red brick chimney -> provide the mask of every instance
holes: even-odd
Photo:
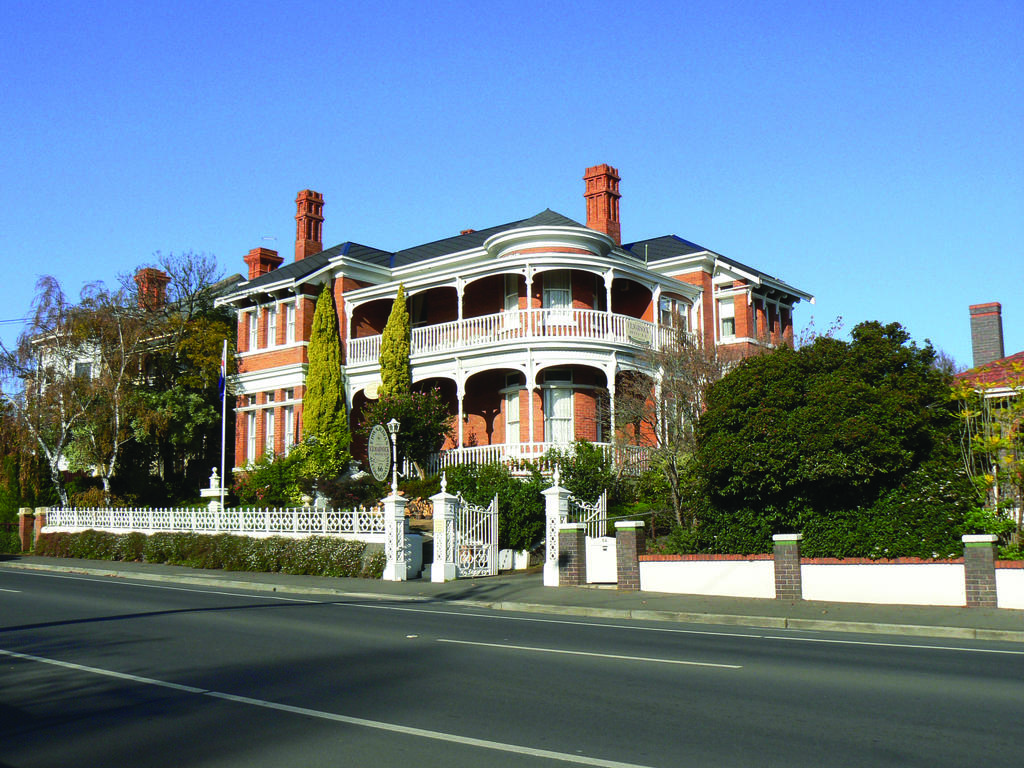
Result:
[[[295,261],[299,260],[322,251],[322,223],[324,219],[322,214],[323,196],[319,193],[308,189],[299,192],[296,199],[297,207],[297,230],[295,248]]]
[[[248,267],[248,279],[251,280],[276,269],[283,262],[283,258],[279,256],[277,252],[273,250],[260,247],[251,250],[243,259]]]
[[[164,272],[155,268],[143,268],[137,272],[134,279],[138,287],[138,303],[140,308],[148,310],[158,309],[166,304],[166,288],[171,278]]]
[[[616,169],[606,164],[587,168],[584,177],[588,227],[605,233],[611,237],[617,245],[621,244],[621,233],[619,215],[619,184],[620,178]]]
[[[973,367],[978,367],[1002,358],[1004,353],[1001,313],[1001,304],[997,302],[973,305],[968,308],[970,312]]]

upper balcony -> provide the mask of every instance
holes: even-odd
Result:
[[[414,328],[411,335],[411,358],[440,354],[452,354],[494,346],[519,345],[544,341],[560,341],[570,344],[579,341],[645,350],[663,349],[671,344],[677,332],[631,316],[590,309],[562,308],[530,308],[514,310]],[[350,366],[378,363],[382,335],[374,335],[351,339],[347,342],[346,364]]]

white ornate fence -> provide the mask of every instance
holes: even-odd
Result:
[[[204,508],[165,508],[153,509],[131,508],[51,508],[43,532],[81,531],[91,529],[117,533],[140,532],[144,533],[169,532],[227,533],[257,537],[278,536],[295,537],[326,535],[372,543],[385,543],[385,520],[383,511],[362,508],[343,510],[324,508],[237,508],[215,511]]]

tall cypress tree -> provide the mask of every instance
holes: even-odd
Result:
[[[404,285],[400,284],[390,315],[383,333],[379,361],[381,376],[380,396],[406,394],[411,391],[410,348],[411,350],[411,325],[404,292]]]
[[[306,380],[306,388],[303,404],[304,437],[315,436],[319,439],[338,438],[342,445],[347,445],[350,439],[341,366],[341,351],[337,317],[330,284],[325,284],[316,304],[308,350],[309,365]]]

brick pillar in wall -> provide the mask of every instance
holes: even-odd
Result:
[[[34,522],[34,542],[38,540],[43,528],[46,524],[49,507],[40,507],[35,509]]]
[[[802,600],[802,594],[800,541],[803,534],[777,534],[773,536],[774,548],[774,565],[775,599]]]
[[[32,508],[20,508],[18,514],[18,532],[21,551],[25,552],[31,550],[33,546],[34,536],[34,512]]]
[[[1001,314],[1001,304],[996,302],[981,304],[969,306],[970,313],[973,367],[981,366],[1004,357],[1004,351]]]
[[[643,535],[644,522],[640,521],[622,521],[615,524],[616,534],[617,588],[624,591],[639,591],[641,587],[640,583],[639,556],[644,554],[645,542]]]
[[[578,586],[586,583],[586,551],[585,547],[586,531],[585,523],[564,523],[559,525],[558,536],[558,564],[559,586]]]
[[[967,607],[982,607],[993,608],[997,607],[997,600],[995,570],[995,549],[997,536],[989,534],[962,536],[964,551],[966,602]]]

